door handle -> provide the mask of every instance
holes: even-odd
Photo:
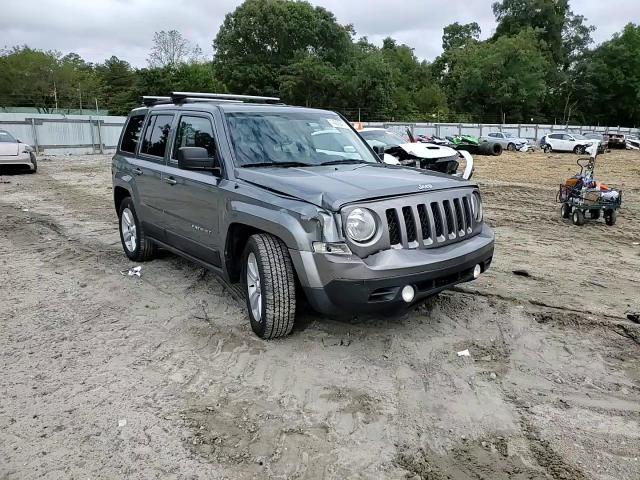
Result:
[[[176,185],[177,183],[177,181],[172,177],[168,177],[164,179],[165,182],[170,185]]]
[[[140,168],[136,167],[138,168],[133,169],[134,174],[138,175],[138,176],[143,174],[143,172]]]

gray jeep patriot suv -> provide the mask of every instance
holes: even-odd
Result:
[[[183,256],[222,275],[227,282],[244,284],[250,323],[255,333],[264,339],[284,336],[293,329],[297,297],[304,295],[313,308],[324,313],[378,312],[410,305],[450,286],[477,278],[491,263],[494,247],[494,233],[483,222],[483,206],[477,185],[461,178],[437,172],[385,164],[344,118],[331,111],[287,106],[270,97],[175,92],[169,97],[143,97],[145,105],[130,112],[112,164],[114,198],[124,252],[134,262],[152,259],[158,246]]]

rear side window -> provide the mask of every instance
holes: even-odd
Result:
[[[173,118],[173,115],[153,115],[150,118],[145,132],[140,153],[157,157],[163,158],[165,153],[166,148]]]
[[[132,116],[130,117],[124,132],[120,149],[123,151],[131,153],[135,153],[138,144],[143,123],[145,116],[144,114]]]
[[[183,115],[180,119],[173,150],[172,161],[177,162],[179,148],[184,147],[198,147],[205,148],[208,152],[210,158],[216,158],[216,146],[211,122],[208,118]]]

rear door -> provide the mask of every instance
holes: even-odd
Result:
[[[210,158],[216,159],[216,165],[220,165],[219,155],[213,123],[213,119],[207,112],[183,112],[177,120],[174,141],[163,177],[162,192],[162,206],[165,212],[167,243],[197,258],[217,267],[221,266],[220,246],[218,245],[219,227],[219,215],[221,196],[219,185],[221,181],[221,168],[214,171],[188,170],[180,169],[178,165],[178,150],[182,147],[201,147],[207,150]]]
[[[170,134],[174,117],[173,113],[152,113],[148,114],[139,148],[138,156],[131,161],[133,173],[138,187],[139,203],[139,217],[143,224],[146,231],[152,236],[160,240],[164,239],[164,217],[162,209],[162,196],[164,192],[162,181],[162,172],[164,168]]]

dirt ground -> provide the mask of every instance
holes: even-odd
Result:
[[[561,219],[555,199],[557,183],[576,172],[575,155],[529,153],[477,158],[477,178],[485,194],[487,220],[496,230],[497,246],[492,269],[476,282],[439,295],[400,318],[327,319],[308,311],[301,312],[293,335],[277,341],[261,341],[251,333],[244,306],[234,292],[208,272],[168,253],[142,267],[142,278],[121,276],[120,271],[132,266],[121,251],[112,199],[109,156],[42,157],[36,176],[0,172],[0,448],[0,479],[95,479],[457,479],[640,479],[640,326],[626,319],[627,310],[640,310],[640,153],[615,151],[598,159],[598,178],[624,189],[624,204],[615,227],[606,227],[601,219],[579,228]],[[458,357],[456,352],[467,349],[471,357]],[[513,270],[525,270],[529,276],[514,275]]]

